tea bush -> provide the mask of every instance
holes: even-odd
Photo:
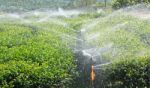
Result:
[[[107,74],[106,79],[105,81],[108,83],[104,84],[110,88],[136,88],[134,87],[143,88],[148,88],[150,85],[150,74],[149,76],[150,72],[150,57],[145,57],[143,58],[127,59],[117,61],[113,63],[109,66],[108,65],[106,70],[105,68],[106,73],[104,74]]]
[[[73,58],[73,53],[72,55],[71,51],[61,39],[60,36],[58,36],[50,31],[56,29],[54,26],[51,26],[49,30],[34,28],[17,24],[18,25],[14,24],[2,23],[0,25],[0,87],[3,88],[38,88],[54,88],[58,87],[65,88],[69,87],[72,83],[73,78],[76,73],[75,70],[75,66]],[[52,24],[59,28],[62,31],[64,27],[60,27],[60,26],[56,24]]]

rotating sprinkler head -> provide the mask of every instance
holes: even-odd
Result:
[[[92,64],[91,69],[91,81],[94,81],[95,79],[95,75],[94,66]]]
[[[90,76],[91,80],[91,88],[94,88],[94,82],[96,74],[95,76],[95,74],[93,62],[93,59],[91,57],[91,70],[90,74],[91,78]]]

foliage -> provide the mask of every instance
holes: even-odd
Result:
[[[41,0],[43,1],[39,0],[0,0],[0,10],[6,11],[9,12],[14,12],[19,10],[20,11],[25,11],[32,10],[43,9],[48,8],[46,9],[50,8],[52,9],[61,7],[65,7],[65,8],[72,2],[74,1],[70,0]]]
[[[96,0],[41,0],[43,1],[39,0],[20,0],[22,1],[16,0],[0,0],[0,10],[7,12],[11,12],[22,11],[27,11],[41,9],[52,9],[65,8],[69,9],[71,8],[82,7],[91,6],[96,3]]]
[[[94,20],[93,23],[87,24],[88,32],[87,32],[85,37],[91,36],[93,34],[99,34],[96,39],[91,40],[87,40],[89,43],[100,48],[102,51],[100,52],[101,56],[101,60],[106,62],[110,62],[111,63],[107,66],[101,67],[103,70],[96,74],[99,75],[100,73],[102,81],[101,80],[97,83],[104,85],[107,88],[132,88],[137,87],[142,88],[146,87],[148,88],[150,86],[149,81],[149,65],[150,57],[149,59],[150,53],[150,45],[149,41],[150,34],[150,30],[149,26],[150,22],[149,20],[145,20],[141,18],[137,18],[130,15],[122,11],[117,11],[119,12],[115,12],[108,16]]]
[[[150,75],[149,77],[150,71],[150,58],[148,57],[143,57],[145,58],[141,58],[127,59],[121,60],[114,62],[110,65],[106,67],[105,71],[106,73],[104,74],[107,74],[106,79],[106,83],[105,85],[110,88],[136,88],[134,87],[143,88],[148,88],[150,85],[149,80],[150,82]]]
[[[75,43],[74,39],[76,35],[76,31],[78,31],[84,22],[85,23],[91,20],[92,19],[96,19],[94,18],[102,15],[100,14],[91,14],[93,15],[88,14],[84,14],[70,18],[67,18],[62,16],[48,17],[46,20],[42,21],[40,20],[43,19],[43,15],[39,15],[37,16],[31,13],[27,15],[24,15],[21,19],[17,19],[12,17],[7,16],[3,18],[1,18],[0,27],[0,81],[0,87],[5,88],[17,88],[15,87],[22,88],[29,88],[33,87],[42,88],[67,88],[74,87],[76,82],[74,80],[77,76],[76,65],[74,60],[74,56],[69,46],[73,47]],[[44,14],[45,17],[48,14]]]
[[[86,42],[90,44],[99,48],[101,52],[101,59],[105,62],[112,62],[108,66],[104,67],[103,71],[100,71],[99,74],[104,74],[104,80],[102,80],[106,87],[122,88],[127,87],[131,88],[134,87],[149,87],[149,72],[150,64],[149,66],[150,44],[150,20],[142,20],[126,14],[122,12],[116,12],[109,15],[105,17],[105,13],[92,13],[80,14],[77,16],[68,18],[60,16],[56,17],[46,18],[46,21],[39,20],[44,16],[33,16],[27,15],[30,17],[24,16],[20,19],[15,19],[9,18],[5,19],[1,18],[0,27],[0,87],[5,88],[11,88],[15,87],[20,88],[29,88],[33,87],[42,88],[74,88],[73,83],[75,83],[75,78],[77,78],[76,66],[74,62],[74,56],[69,46],[74,46],[76,34],[80,28],[85,26],[87,31],[84,36]],[[86,40],[86,37],[93,35],[99,34],[97,38],[90,40]],[[80,83],[81,79],[77,81]],[[100,82],[97,84],[101,84]]]
[[[75,7],[76,6],[83,7],[87,6],[91,6],[96,3],[96,0],[74,0]]]
[[[112,3],[113,8],[118,9],[119,8],[128,6],[137,4],[142,3],[150,3],[150,0],[113,0],[113,5]]]
[[[59,36],[49,30],[36,28],[34,25],[30,26],[20,24],[4,23],[2,21],[0,28],[0,80],[0,87],[5,88],[17,87],[21,88],[25,88],[38,87],[43,88],[56,87],[67,88],[72,82],[73,78],[76,73],[75,70],[75,66],[73,58],[73,56],[70,49],[68,48],[67,47],[65,42],[62,42]],[[60,32],[64,32],[61,30],[65,30],[65,28],[56,24],[48,24],[51,25],[51,30],[57,29],[55,28],[59,28]]]
[[[120,12],[117,12],[107,17],[101,18],[98,19],[100,20],[95,20],[97,24],[91,27],[89,24],[89,29],[92,29],[87,32],[85,37],[87,37],[91,35],[92,34],[99,34],[99,36],[95,39],[89,41],[87,40],[90,43],[96,46],[102,47],[108,49],[103,52],[101,52],[101,54],[104,60],[108,61],[119,60],[117,59],[131,58],[129,57],[135,58],[141,56],[143,56],[148,55],[150,47],[149,42],[149,37],[150,33],[149,28],[149,24],[150,22],[147,20],[141,20],[133,17],[124,13]]]
[[[5,64],[0,64],[1,68],[0,69],[1,70],[0,75],[0,85],[1,83],[0,87],[3,88],[21,88],[19,87],[25,88],[38,87],[42,88],[57,87],[67,87],[69,84],[71,80],[70,77],[72,77],[68,74],[67,73],[65,69],[61,69],[61,67],[57,66],[53,66],[55,65],[50,62],[46,62],[41,65],[40,65],[37,63],[21,61],[11,61]]]

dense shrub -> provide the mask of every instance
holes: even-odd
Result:
[[[106,67],[105,71],[107,72],[104,74],[107,74],[106,79],[105,81],[107,82],[106,85],[111,88],[148,88],[150,85],[150,58],[148,57],[143,57],[145,58],[134,59],[130,59],[120,60],[113,63],[107,67]]]
[[[27,62],[23,61],[11,61],[8,63],[4,64],[0,64],[0,87],[3,88],[12,88],[10,87],[17,88],[50,88],[54,88],[58,87],[65,88],[70,84],[71,84],[71,75],[67,74],[70,73],[66,70],[59,66],[55,67],[57,66],[52,67],[53,63],[52,65],[51,62],[47,62],[43,63],[40,67],[38,63]]]
[[[150,3],[150,0],[113,0],[113,8],[118,9],[119,8],[128,6],[137,4],[142,3]]]
[[[75,74],[75,69],[74,71],[75,66],[72,53],[71,53],[70,49],[68,49],[65,43],[61,41],[60,37],[56,35],[48,30],[40,29],[32,27],[27,26],[4,23],[1,23],[0,30],[0,82],[0,88],[52,88],[67,88],[72,83],[73,77]],[[61,26],[55,24],[51,25],[51,30],[55,29],[56,30],[58,28],[63,30],[63,27],[59,27]]]

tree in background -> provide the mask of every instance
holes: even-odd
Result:
[[[112,4],[113,8],[115,8],[116,9],[128,6],[135,5],[141,3],[150,3],[150,0],[113,0],[113,6]]]
[[[104,0],[105,2],[105,6],[106,8],[107,0]]]
[[[96,3],[96,0],[74,0],[74,5],[77,6],[82,7],[86,6],[90,6]]]

